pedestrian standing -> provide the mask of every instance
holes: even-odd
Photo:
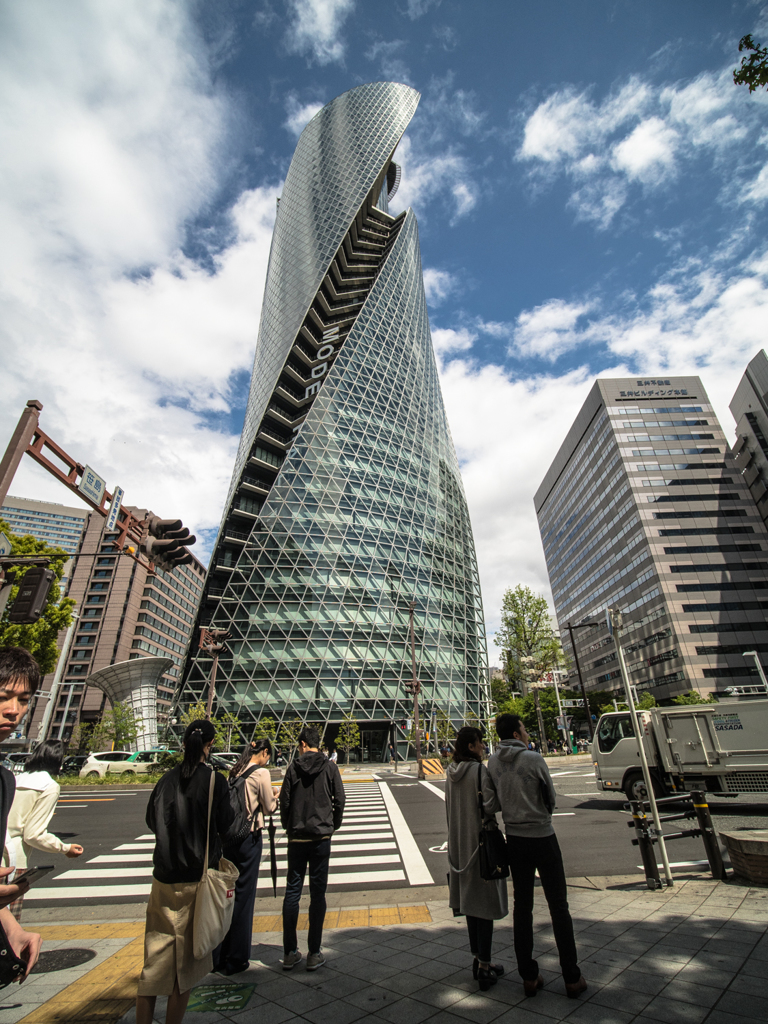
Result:
[[[243,793],[250,829],[246,837],[235,847],[225,847],[225,856],[234,863],[240,872],[235,889],[235,903],[230,929],[220,945],[213,952],[214,970],[228,976],[247,970],[250,965],[254,907],[263,842],[264,815],[276,812],[279,789],[272,787],[271,778],[266,766],[272,753],[271,743],[266,739],[259,739],[246,744],[238,760],[229,773],[230,787],[239,779],[244,780]]]
[[[330,760],[335,764],[337,764],[338,758],[338,753],[335,747],[331,753],[330,758]]]
[[[292,761],[286,773],[280,795],[281,822],[288,836],[288,861],[286,887],[282,912],[283,918],[284,970],[291,969],[302,960],[297,944],[296,928],[305,874],[309,869],[310,906],[306,969],[312,972],[324,964],[321,946],[332,835],[341,826],[345,801],[345,794],[339,770],[333,760],[324,758],[319,749],[320,736],[316,728],[308,726],[301,730],[298,744],[299,756]]]
[[[205,762],[211,751],[215,734],[214,726],[208,720],[195,720],[188,725],[183,741],[184,757],[182,764],[168,772],[157,784],[151,794],[146,815],[147,827],[156,835],[152,887],[147,908],[143,971],[139,979],[135,1024],[152,1024],[157,995],[168,996],[165,1024],[180,1024],[184,1016],[191,988],[213,969],[211,952],[198,961],[193,954],[194,909],[198,883],[203,875],[206,840],[210,843],[208,867],[217,868],[222,852],[222,841],[235,820],[225,778],[216,772],[208,837],[206,831],[212,770]]]
[[[498,797],[504,823],[514,894],[513,920],[515,953],[526,996],[533,997],[544,983],[533,955],[533,913],[535,874],[538,872],[548,905],[567,995],[574,998],[586,990],[587,984],[579,969],[572,921],[567,900],[567,888],[561,852],[552,824],[552,813],[556,800],[555,790],[545,761],[542,756],[527,749],[528,735],[520,716],[502,713],[495,721],[500,743],[488,766],[490,780]]]
[[[27,868],[30,854],[33,849],[52,854],[63,854],[69,858],[76,858],[83,854],[83,846],[73,843],[66,843],[47,830],[60,796],[60,786],[57,780],[66,750],[61,740],[44,740],[36,746],[32,754],[26,761],[22,772],[16,779],[16,792],[8,819],[7,842],[3,860],[7,864],[15,864],[17,871],[15,879],[22,877]],[[23,900],[23,895],[9,907],[17,920],[21,919]]]
[[[0,742],[6,741],[11,733],[18,730],[27,711],[32,694],[39,688],[41,677],[39,666],[31,654],[23,648],[8,647],[0,649]],[[0,868],[0,956],[6,956],[10,951],[26,963],[26,969],[17,980],[23,981],[37,962],[42,944],[41,935],[24,930],[9,909],[9,905],[23,896],[30,887],[22,878],[17,882],[5,884],[5,880],[16,870],[11,864]],[[16,782],[12,773],[0,765],[0,835],[6,835],[8,819],[14,797]]]
[[[446,805],[448,828],[449,904],[456,916],[466,916],[471,954],[473,958],[473,975],[482,990],[490,988],[504,972],[503,966],[491,964],[493,921],[506,917],[508,913],[506,880],[485,881],[480,874],[478,840],[483,821],[499,810],[499,804],[488,778],[488,772],[482,763],[484,747],[480,731],[473,727],[464,727],[457,733],[452,762],[447,768]],[[478,793],[483,793],[483,816],[480,812]]]

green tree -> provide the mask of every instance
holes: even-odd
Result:
[[[500,713],[512,713],[520,716],[528,732],[533,736],[539,738],[539,728],[535,705],[535,698],[532,692],[523,697],[512,698],[500,709]],[[539,699],[546,735],[545,739],[557,740],[561,735],[557,729],[558,706],[554,687],[539,687],[538,691]]]
[[[734,84],[739,85],[746,84],[751,93],[762,87],[768,86],[768,48],[762,48],[752,40],[751,34],[746,34],[739,42],[738,52],[751,51],[749,55],[742,58],[740,67],[734,70],[733,75]]]
[[[276,722],[274,718],[270,717],[263,717],[258,720],[255,728],[253,738],[256,739],[263,739],[268,740],[274,747],[277,731]]]
[[[116,702],[113,707],[108,709],[103,713],[101,721],[94,725],[91,736],[91,745],[94,750],[106,750],[110,749],[123,750],[127,748],[136,741],[142,720],[141,716],[136,715],[131,705],[126,702]]]
[[[349,763],[349,752],[358,746],[360,741],[360,733],[358,724],[351,714],[347,714],[341,722],[336,740],[336,746],[344,752],[346,763]]]
[[[224,750],[230,751],[232,748],[233,737],[236,746],[241,746],[242,742],[241,735],[242,723],[238,717],[229,710],[225,710],[216,720],[216,724],[220,725],[224,736]]]
[[[658,706],[658,703],[653,695],[649,691],[645,691],[639,695],[639,699],[635,703],[636,710],[649,710]],[[616,707],[610,702],[606,701],[599,709],[599,714],[604,714],[616,711],[625,711],[629,710],[628,705],[624,702],[617,701]],[[600,692],[605,694],[605,691]]]
[[[672,703],[678,705],[695,705],[717,703],[718,701],[717,697],[712,692],[708,697],[704,697],[702,694],[695,690],[691,690],[672,699]]]
[[[288,746],[288,751],[287,761],[291,760],[298,744],[299,736],[305,725],[299,718],[287,722],[283,722],[280,727],[279,732],[279,742],[281,746]]]
[[[9,569],[6,576],[14,581],[6,608],[0,623],[0,647],[17,646],[25,648],[35,657],[43,674],[52,673],[58,660],[58,634],[69,627],[75,603],[71,598],[61,598],[60,580],[63,574],[64,566],[71,556],[63,548],[51,546],[29,535],[20,537],[14,534],[4,520],[0,519],[0,529],[11,542],[11,556],[16,557],[45,556],[51,559],[49,566],[56,576],[42,614],[36,623],[25,625],[9,623],[8,617],[12,604],[18,593],[18,586],[28,570],[23,568]]]
[[[450,718],[442,708],[437,708],[435,719],[436,735],[439,749],[447,745],[452,745],[455,735],[455,730],[452,722]]]
[[[495,635],[496,642],[504,653],[507,678],[510,684],[522,684],[514,688],[525,690],[523,668],[521,660],[528,657],[533,658],[533,665],[539,674],[557,667],[563,663],[563,655],[559,638],[555,634],[546,599],[543,595],[535,594],[528,586],[518,585],[513,589],[508,589],[503,596],[500,628]]]
[[[69,754],[88,754],[93,748],[93,725],[90,723],[78,722],[74,727],[70,736],[67,749]]]
[[[186,709],[180,713],[180,721],[185,730],[193,721],[205,719],[207,707],[205,702],[199,701],[194,704],[188,705]],[[213,745],[214,749],[229,749],[224,746],[227,736],[227,726],[216,717],[212,717],[211,722],[214,727],[215,732]]]

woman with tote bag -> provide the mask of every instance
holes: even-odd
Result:
[[[223,839],[235,820],[225,779],[204,763],[210,753],[215,733],[214,726],[207,720],[197,720],[188,725],[184,738],[184,759],[182,765],[169,771],[156,785],[150,797],[146,817],[147,826],[156,836],[152,888],[147,909],[144,965],[139,981],[136,1009],[136,1024],[152,1024],[157,995],[169,996],[165,1024],[181,1024],[192,987],[213,970],[211,952],[197,959],[194,954],[196,903],[207,880],[219,865]]]
[[[479,838],[484,820],[501,808],[487,778],[487,771],[482,763],[484,747],[479,728],[465,727],[458,731],[452,762],[447,768],[446,807],[448,826],[449,903],[456,916],[466,915],[471,953],[473,957],[473,975],[482,990],[490,988],[504,972],[503,967],[490,963],[494,921],[506,917],[508,913],[507,884],[505,877],[487,882],[481,875]],[[483,793],[484,813],[481,817],[478,796],[479,791]]]
[[[247,743],[229,775],[230,788],[240,787],[245,804],[249,826],[248,834],[235,846],[225,848],[225,854],[240,871],[236,884],[234,911],[230,927],[223,941],[213,952],[214,970],[228,977],[248,969],[252,942],[253,914],[263,842],[264,815],[272,815],[277,809],[277,795],[280,791],[273,787],[267,766],[272,752],[271,744],[266,738]]]

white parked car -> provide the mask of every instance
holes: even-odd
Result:
[[[168,753],[174,753],[166,749],[151,749],[149,750],[143,750],[133,753],[125,764],[122,770],[122,775],[131,775],[149,773],[157,770],[156,767],[158,761]]]
[[[80,777],[89,778],[104,777],[108,772],[115,773],[123,773],[126,763],[131,758],[132,753],[128,751],[109,751],[107,752],[91,753],[79,773]]]

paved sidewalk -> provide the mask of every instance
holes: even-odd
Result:
[[[570,879],[570,897],[582,967],[590,989],[577,1001],[565,997],[543,894],[537,889],[536,951],[546,986],[534,999],[525,999],[513,965],[511,917],[496,924],[494,957],[508,972],[489,992],[481,993],[471,975],[465,924],[446,907],[444,889],[392,890],[369,894],[378,904],[330,907],[324,939],[326,966],[311,974],[301,965],[290,972],[282,972],[279,900],[258,900],[252,969],[228,980],[212,974],[202,984],[217,986],[212,995],[243,1003],[245,1007],[188,1013],[189,1024],[214,1024],[219,1021],[327,1024],[353,1024],[364,1019],[389,1024],[503,1024],[540,1024],[563,1020],[593,1024],[625,1024],[648,1021],[688,1024],[756,1024],[764,1021],[768,982],[768,890],[696,877],[678,880],[672,889],[653,893],[641,887],[636,877]],[[53,973],[33,975],[20,990],[15,986],[0,992],[0,1006],[23,1002],[21,1007],[0,1010],[0,1024],[53,1024],[65,1021],[133,1024],[132,1003],[142,955],[142,921],[44,925],[45,949],[88,948],[98,954],[90,962]],[[204,987],[193,993],[198,1001],[207,991]],[[163,1001],[158,999],[158,1020],[162,1020]]]

